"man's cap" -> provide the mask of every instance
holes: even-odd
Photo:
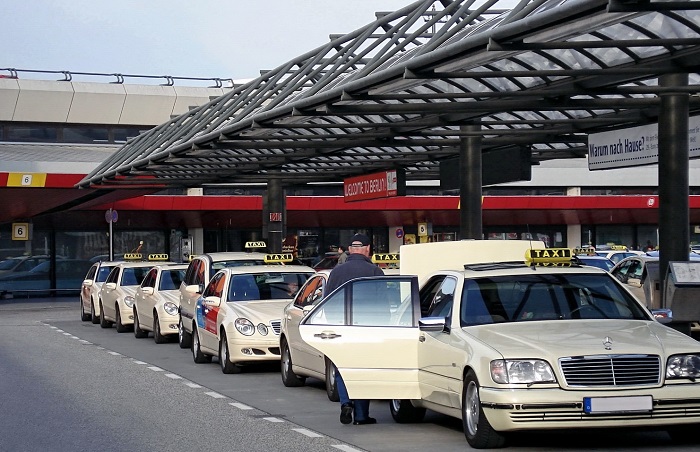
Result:
[[[353,236],[350,243],[350,246],[358,247],[362,246],[366,246],[370,245],[370,241],[367,235],[359,233]]]

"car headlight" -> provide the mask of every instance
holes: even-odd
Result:
[[[246,336],[252,336],[255,332],[255,327],[251,321],[245,318],[239,318],[234,321],[234,325],[237,330],[242,334]]]
[[[693,380],[700,377],[700,356],[698,355],[688,354],[690,355],[677,355],[669,357],[666,366],[666,379],[688,379]]]
[[[126,296],[124,299],[126,306],[130,308],[134,306],[135,300],[133,296]]]
[[[173,316],[177,315],[178,310],[178,306],[175,304],[171,302],[166,302],[163,307],[165,312],[170,315]]]
[[[538,383],[543,382],[552,383],[556,382],[551,366],[545,360],[530,359],[532,360],[493,360],[490,365],[491,376],[494,382],[503,384],[514,383]]]
[[[258,332],[262,335],[265,336],[268,334],[268,327],[264,324],[260,323],[257,327]]]

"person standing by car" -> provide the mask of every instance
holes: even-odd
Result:
[[[346,262],[348,257],[348,253],[342,245],[339,245],[338,248],[339,258],[338,256],[337,266]]]
[[[330,293],[347,281],[360,277],[384,275],[383,271],[376,265],[372,263],[369,257],[370,253],[370,240],[366,234],[355,234],[352,238],[347,251],[347,259],[343,265],[338,264],[330,273],[326,287],[326,294]],[[336,367],[336,383],[341,406],[340,423],[345,424],[363,425],[376,423],[376,419],[369,417],[370,400],[350,400],[342,377]]]

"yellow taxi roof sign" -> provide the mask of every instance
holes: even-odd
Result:
[[[156,253],[154,254],[149,254],[148,256],[148,260],[151,261],[166,261],[169,259],[169,255],[166,253]]]
[[[247,242],[246,242],[244,247],[253,249],[254,248],[266,248],[267,246],[266,242],[262,241],[249,241]]]
[[[273,253],[264,255],[264,263],[284,263],[293,261],[294,258],[292,253]]]
[[[141,253],[125,253],[123,257],[124,260],[142,260],[143,257]]]
[[[529,265],[550,266],[565,266],[570,264],[574,256],[573,250],[569,248],[546,248],[544,249],[528,249],[525,254],[525,260]],[[556,265],[558,264],[566,264],[564,265]]]
[[[611,250],[622,251],[627,251],[627,246],[623,245],[611,245]]]
[[[588,247],[581,247],[579,248],[574,248],[573,250],[574,254],[590,255],[594,255],[596,254],[595,249]]]
[[[383,263],[389,264],[390,263],[400,263],[400,253],[376,253],[372,255],[371,261],[376,264]]]

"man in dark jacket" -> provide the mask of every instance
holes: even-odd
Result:
[[[364,234],[355,234],[347,251],[348,255],[347,260],[341,265],[337,265],[330,273],[324,293],[330,293],[344,283],[352,279],[363,277],[384,275],[383,271],[376,265],[372,263],[369,257],[370,253],[370,239]],[[340,422],[344,424],[364,425],[376,423],[376,419],[369,417],[369,400],[350,400],[344,383],[340,374],[336,368],[336,380],[341,406]],[[354,412],[354,423],[353,420],[353,410]]]

